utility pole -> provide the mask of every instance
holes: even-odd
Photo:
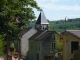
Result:
[[[6,60],[8,60],[8,17],[6,17]]]
[[[65,32],[66,30],[66,16],[65,18]]]
[[[65,32],[66,30],[66,22],[68,19],[66,15],[65,20]]]
[[[8,45],[9,41],[8,40],[9,36],[8,38],[8,15],[6,18],[6,60],[8,60],[8,48],[9,50]],[[18,23],[19,22],[17,16],[14,20],[15,23]]]

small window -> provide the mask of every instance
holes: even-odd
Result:
[[[55,42],[54,45],[54,50],[56,47],[55,46]]]
[[[52,42],[52,51],[54,49],[53,44]]]
[[[54,41],[55,39],[55,34],[54,36]]]
[[[52,40],[53,38],[55,42],[55,35],[52,35]]]
[[[56,47],[55,48],[55,43],[52,43],[52,49],[53,51]]]

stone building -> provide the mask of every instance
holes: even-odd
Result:
[[[52,51],[54,51],[56,49],[55,42],[55,31],[49,31],[48,27],[49,29],[49,24],[43,12],[42,10],[38,18],[36,23],[35,28],[38,32],[37,32],[32,36],[29,38],[29,60],[42,60],[47,59],[45,60],[50,59],[48,60],[53,59],[54,59]]]

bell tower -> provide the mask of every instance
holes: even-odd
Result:
[[[42,31],[47,30],[48,30],[48,26],[49,24],[45,16],[43,11],[41,11],[37,20],[36,25],[35,23],[35,28],[38,30],[44,30]]]

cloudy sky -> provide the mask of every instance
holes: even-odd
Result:
[[[41,8],[42,8],[47,19],[54,21],[55,20],[59,20],[64,19],[67,15],[67,18],[70,18],[68,19],[73,18],[80,18],[80,0],[36,0],[36,1]],[[36,17],[38,17],[38,16],[40,12],[39,13],[36,9],[35,12]]]

